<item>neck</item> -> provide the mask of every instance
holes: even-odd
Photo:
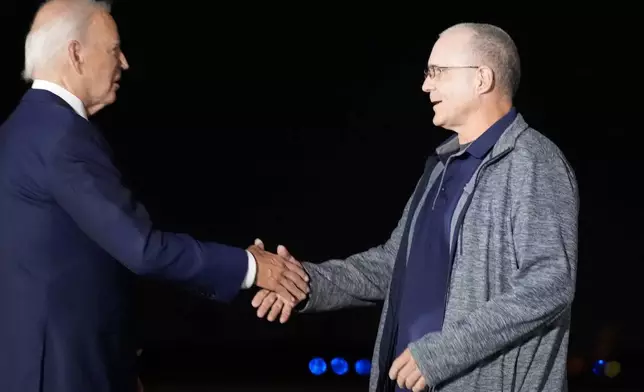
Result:
[[[470,120],[456,131],[458,135],[459,144],[466,144],[474,141],[484,133],[495,123],[511,110],[513,102],[505,101],[489,107],[484,107],[471,114]]]
[[[87,107],[87,100],[83,91],[78,85],[78,83],[75,83],[72,78],[67,77],[66,75],[62,74],[57,75],[52,73],[36,73],[33,79],[44,80],[49,82],[54,83],[62,87],[68,91],[75,96],[79,98],[85,107]]]

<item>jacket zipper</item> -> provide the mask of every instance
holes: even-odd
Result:
[[[457,223],[455,227],[455,233],[461,234],[463,220],[472,199],[481,174],[488,166],[496,162],[505,156],[510,150],[510,148],[485,162],[477,172],[474,184],[465,204],[461,210],[457,219]],[[455,243],[450,250],[450,264],[448,271],[446,286],[446,290],[444,298],[444,309],[446,310],[450,291],[451,289],[450,285],[454,259],[455,255],[456,245]],[[453,233],[450,233],[450,239],[453,237]]]

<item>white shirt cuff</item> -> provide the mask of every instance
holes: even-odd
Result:
[[[256,265],[256,261],[253,255],[248,251],[246,251],[248,256],[248,267],[246,275],[242,283],[242,289],[247,289],[252,287],[255,281],[256,275],[256,271],[257,267]]]

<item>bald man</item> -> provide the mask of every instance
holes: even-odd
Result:
[[[184,234],[166,233],[155,230],[145,210],[121,184],[120,175],[111,162],[109,146],[88,120],[89,116],[115,101],[122,71],[128,70],[128,63],[121,49],[116,24],[104,3],[87,0],[55,0],[46,3],[38,12],[26,41],[24,78],[34,82],[0,131],[0,318],[0,392],[134,392],[137,387],[135,363],[137,347],[132,335],[132,281],[135,274],[176,282],[218,301],[229,301],[242,289],[255,285],[277,291],[291,301],[303,299],[307,290],[306,275],[301,268],[257,247],[243,249],[212,242],[200,242]]]
[[[435,389],[446,392],[566,391],[566,362],[571,306],[574,297],[577,266],[578,187],[573,170],[557,146],[525,122],[512,103],[521,79],[519,56],[513,40],[503,29],[486,24],[467,23],[453,26],[442,33],[431,51],[422,87],[434,109],[433,124],[455,132],[426,162],[425,172],[404,209],[402,217],[387,243],[342,260],[303,264],[311,279],[311,295],[301,305],[304,312],[324,311],[385,301],[373,357],[370,392]],[[267,290],[259,291],[253,301],[259,316],[287,321],[294,307]],[[285,257],[292,257],[284,246],[277,251]]]

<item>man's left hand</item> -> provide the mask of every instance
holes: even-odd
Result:
[[[408,348],[396,359],[395,359],[390,369],[389,374],[390,379],[395,380],[400,388],[405,388],[417,392],[423,391],[426,387],[426,382]]]

